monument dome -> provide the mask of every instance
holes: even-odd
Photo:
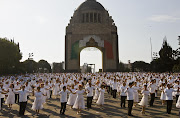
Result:
[[[105,10],[103,6],[98,2],[95,0],[87,0],[81,4],[77,9],[78,10],[82,11],[93,10],[104,11]]]

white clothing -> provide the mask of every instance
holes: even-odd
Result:
[[[34,110],[39,110],[43,108],[43,104],[42,95],[43,97],[42,92],[35,92],[35,99],[33,103],[32,108]]]
[[[58,93],[59,90],[60,92],[59,83],[55,83],[53,89],[53,95],[57,95]]]
[[[117,90],[117,82],[113,82],[112,85],[112,90]]]
[[[73,108],[78,109],[84,109],[85,107],[84,99],[83,95],[85,91],[83,90],[76,90],[75,92],[77,95],[75,102],[73,106]]]
[[[71,89],[71,90],[73,93],[70,93],[67,104],[71,106],[73,106],[75,102],[77,95],[78,94],[72,94],[77,90],[75,89]]]
[[[133,100],[134,89],[132,88],[127,88],[125,91],[126,94],[127,92],[127,100]]]
[[[164,91],[166,95],[166,100],[173,100],[173,98],[172,93],[176,91],[175,90],[171,88],[170,89],[166,88]]]
[[[30,92],[26,90],[23,91],[23,90],[19,91],[18,90],[19,96],[19,102],[27,102],[27,97]]]
[[[180,108],[180,97],[178,97],[178,102],[177,100],[176,107],[179,108]]]
[[[96,85],[95,88],[95,94],[93,98],[95,100],[97,100],[99,96],[99,86]]]
[[[126,95],[125,91],[127,87],[126,86],[122,86],[120,89],[121,94],[119,95],[123,96],[127,96],[127,93]]]
[[[137,102],[135,103],[139,102],[139,98],[138,91],[139,87],[134,86],[133,88],[134,90],[133,99],[134,97],[134,102]]]
[[[92,97],[93,95],[93,91],[94,87],[91,86],[90,88],[89,86],[85,89],[88,91],[87,96],[88,97]]]
[[[146,91],[144,90],[141,92],[143,96],[140,102],[141,103],[137,103],[141,106],[143,106],[147,107],[148,105],[148,96],[150,93],[147,89]]]
[[[105,89],[100,89],[102,88],[99,89],[100,93],[98,99],[96,103],[99,105],[103,105],[104,103],[104,97]]]
[[[67,102],[67,93],[70,93],[66,90],[67,91],[62,90],[59,92],[60,96],[60,102],[62,103]]]
[[[15,91],[11,89],[11,88],[7,89],[9,90],[8,95],[7,93],[8,96],[5,103],[8,104],[15,104],[15,95],[13,91]]]
[[[156,84],[150,84],[149,87],[149,92],[151,93],[155,93],[156,88]]]
[[[160,90],[162,90],[160,98],[162,100],[166,100],[166,95],[164,91],[165,89],[165,87],[161,87]]]

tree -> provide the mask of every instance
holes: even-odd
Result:
[[[0,38],[0,74],[12,74],[19,73],[19,69],[20,61],[22,57],[22,55],[20,51],[19,44],[18,42],[18,44],[14,43],[14,40],[12,40],[10,41],[5,38]]]
[[[149,72],[150,70],[150,64],[143,61],[135,61],[132,65],[132,71],[135,72],[133,71],[144,72]]]
[[[159,52],[160,58],[154,59],[151,63],[151,65],[152,71],[157,72],[171,72],[173,68],[174,64],[173,53],[173,49],[172,51],[171,45],[170,47],[166,40],[164,40],[162,46],[162,47]]]
[[[180,57],[179,57],[174,61],[173,72],[180,72]]]
[[[28,73],[36,73],[38,70],[38,66],[37,62],[33,61],[35,60],[28,60],[30,59],[26,60],[23,62],[23,67],[25,72]]]
[[[125,64],[121,62],[119,64],[119,71],[122,72],[129,72],[131,70],[129,68],[125,67]],[[127,64],[126,63],[126,65],[127,65]]]
[[[50,64],[45,60],[41,60],[37,63],[38,65],[38,72],[43,73],[47,72],[46,73],[52,72],[52,70]]]
[[[173,51],[171,47],[171,45],[170,47],[166,40],[164,40],[163,43],[161,50],[159,52],[160,58],[165,61],[170,60],[174,59],[172,57]]]

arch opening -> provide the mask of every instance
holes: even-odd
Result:
[[[92,74],[94,72],[102,72],[103,70],[103,54],[101,50],[95,47],[87,47],[83,49],[82,49],[80,53],[80,68],[82,73],[90,72],[91,70]]]

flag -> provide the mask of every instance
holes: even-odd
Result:
[[[79,49],[79,41],[77,41],[72,45],[71,50],[71,59],[78,59]]]
[[[114,59],[113,49],[112,48],[112,44],[109,42],[105,40],[104,41],[104,47],[106,51],[107,59]]]

